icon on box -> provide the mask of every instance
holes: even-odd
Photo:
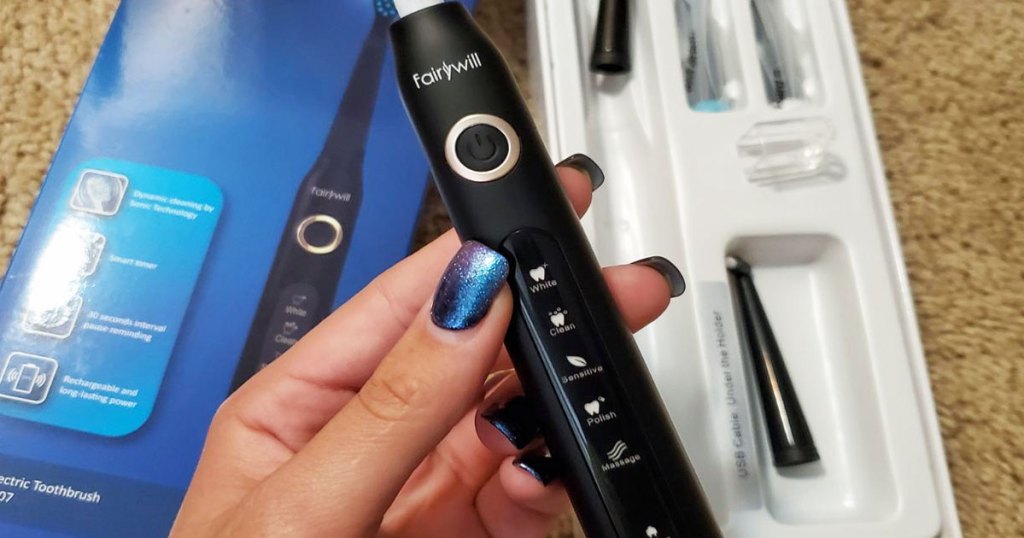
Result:
[[[110,172],[95,170],[84,170],[81,175],[70,200],[70,206],[74,209],[89,213],[106,216],[111,216],[117,213],[127,190],[129,181],[126,176]]]
[[[79,240],[77,244],[79,249],[79,254],[81,263],[80,268],[80,273],[83,277],[92,275],[95,271],[98,265],[100,258],[105,247],[106,237],[98,233],[85,230],[79,230]]]
[[[72,225],[62,225],[54,235],[41,262],[49,265],[62,263],[65,267],[61,271],[67,269],[69,277],[78,278],[90,276],[95,272],[106,243],[106,237],[99,233]],[[48,272],[57,272],[57,268],[47,267]]]
[[[83,297],[75,295],[67,301],[35,306],[26,314],[23,325],[25,332],[58,338],[66,338],[72,333],[83,304]]]
[[[0,398],[4,398],[32,404],[40,404],[47,398],[58,368],[58,362],[52,358],[20,352],[13,352],[7,358],[0,374]]]

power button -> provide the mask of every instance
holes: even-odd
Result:
[[[496,168],[501,165],[508,156],[509,148],[508,140],[502,132],[492,125],[484,124],[479,124],[468,128],[459,135],[456,141],[456,154],[459,161],[472,170],[478,172],[485,172]]]
[[[298,225],[295,230],[297,243],[305,250],[316,255],[330,254],[340,245],[344,233],[340,222],[331,216],[322,214],[317,214],[306,217]]]
[[[446,141],[446,159],[453,170],[462,177],[471,181],[484,182],[496,180],[508,174],[518,162],[521,150],[518,136],[509,123],[495,116],[482,114],[474,114],[463,118],[452,127]]]

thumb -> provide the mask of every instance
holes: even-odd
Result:
[[[259,529],[311,535],[375,536],[384,514],[414,470],[481,396],[482,386],[499,353],[512,311],[511,294],[505,282],[510,267],[501,255],[477,242],[466,242],[445,271],[432,304],[421,311],[411,326],[352,400],[297,455],[260,485],[238,521],[245,527],[258,521]]]

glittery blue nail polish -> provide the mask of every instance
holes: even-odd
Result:
[[[491,304],[505,282],[509,272],[509,263],[502,255],[480,243],[473,241],[467,241],[451,261],[443,275],[435,295],[431,311],[432,320],[438,326],[446,329],[457,330],[465,329],[473,326],[485,316]]]

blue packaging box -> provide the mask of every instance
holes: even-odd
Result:
[[[0,293],[0,536],[155,536],[167,533],[193,472],[212,414],[233,388],[283,352],[322,317],[407,253],[429,173],[398,97],[387,38],[389,2],[369,0],[236,1],[186,0],[124,0],[119,7],[47,176]]]

